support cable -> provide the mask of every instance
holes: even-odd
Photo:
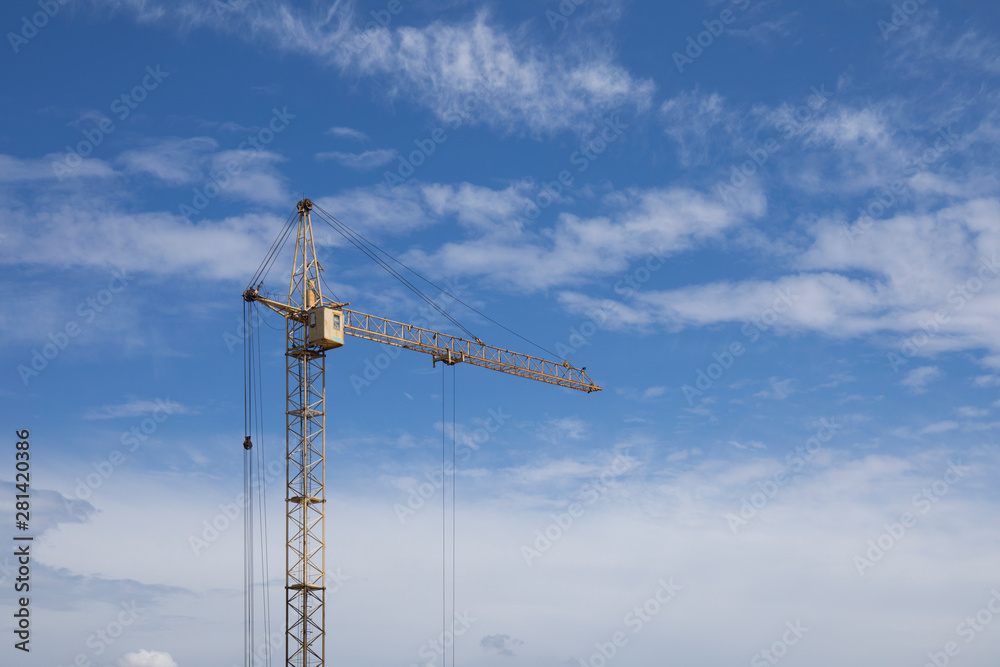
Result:
[[[269,567],[267,553],[266,483],[265,479],[262,381],[262,364],[259,337],[261,317],[257,304],[244,301],[244,329],[245,334],[244,357],[244,472],[243,487],[244,527],[244,667],[253,667],[258,656],[254,643],[257,626],[257,567],[259,563],[261,588],[260,597],[263,609],[260,615],[267,642],[264,646],[263,660],[265,667],[270,667],[270,628]],[[256,458],[253,449],[254,435],[260,447]],[[256,562],[257,548],[260,552],[260,559]],[[255,541],[255,529],[259,537]]]
[[[442,391],[441,395],[442,413],[442,438],[441,463],[442,485],[442,615],[442,667],[447,667],[447,650],[445,641],[447,629],[447,570],[446,545],[447,541],[446,520],[446,500],[447,496],[445,487],[446,477],[445,459],[446,447],[446,423],[445,394],[446,390],[445,375],[445,366],[442,366]]]
[[[525,337],[463,301],[457,296],[451,293],[414,270],[390,254],[358,232],[332,215],[314,204],[315,208],[337,225],[343,228],[352,235],[358,238],[369,246],[375,251],[386,257],[427,284],[444,294],[465,307],[527,343],[553,356],[565,361],[563,357]]]
[[[442,657],[442,667],[447,667],[447,639],[449,631],[448,618],[448,542],[450,537],[451,545],[450,599],[451,603],[450,613],[451,666],[455,665],[456,623],[456,559],[457,527],[456,512],[457,430],[456,417],[457,389],[455,364],[451,364],[452,373],[451,382],[451,467],[450,471],[451,495],[451,512],[450,535],[448,529],[448,494],[449,470],[447,466],[447,446],[449,426],[447,418],[447,394],[446,369],[448,365],[442,366],[442,414],[441,425],[442,437],[441,464],[442,486]]]
[[[456,495],[457,491],[457,457],[456,434],[457,373],[456,365],[452,365],[452,484],[452,624],[451,628],[452,634],[452,666],[455,666],[455,654],[457,639],[455,632],[455,627],[457,611],[456,604],[456,575],[457,521],[456,517],[457,513]]]
[[[266,276],[277,257],[280,253],[291,231],[297,225],[293,224],[297,214],[297,211],[289,215],[282,227],[278,235],[272,243],[264,259],[261,263],[248,284],[247,289],[253,288]]]
[[[247,514],[244,514],[244,560],[243,564],[244,608],[243,629],[244,651],[244,667],[252,667],[252,610],[253,602],[252,567],[250,559],[252,555],[252,525],[249,524]],[[251,400],[251,389],[252,361],[249,342],[244,347],[244,423],[245,429],[243,467],[243,493],[245,498],[251,487],[250,479],[252,475],[251,460],[251,421],[252,417]],[[250,304],[244,301],[243,316],[244,333],[250,334]]]
[[[271,651],[270,642],[271,632],[270,617],[269,574],[267,522],[266,470],[265,461],[265,444],[263,418],[263,394],[260,334],[261,313],[257,305],[253,303],[255,316],[253,320],[253,338],[256,354],[257,436],[259,446],[257,456],[257,482],[256,487],[258,503],[259,531],[260,536],[261,576],[262,589],[261,593],[263,630],[266,641],[266,651],[264,655],[265,667],[271,667]]]
[[[482,342],[478,337],[401,274],[381,258],[368,244],[362,237],[319,207],[314,205],[319,214],[319,218],[325,222],[333,229],[342,236],[357,249],[368,257],[388,273],[395,278],[417,296],[477,342]]]

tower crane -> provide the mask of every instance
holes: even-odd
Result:
[[[307,198],[297,202],[297,231],[287,304],[264,296],[252,284],[242,293],[245,301],[261,304],[285,318],[286,398],[286,471],[285,658],[287,667],[322,667],[325,663],[325,418],[325,352],[344,346],[347,335],[428,354],[447,365],[465,363],[589,393],[600,390],[584,369],[488,345],[478,340],[471,340],[347,309],[349,303],[335,302],[322,293],[321,265],[316,256],[311,214],[315,204]]]

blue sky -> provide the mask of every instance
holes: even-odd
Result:
[[[298,199],[306,196],[475,308],[587,371],[604,390],[590,395],[458,365],[458,609],[474,620],[457,642],[457,659],[472,665],[647,665],[654,660],[699,665],[995,664],[1000,642],[997,510],[1000,274],[999,8],[987,2],[728,0],[664,3],[617,0],[314,2],[45,0],[3,5],[5,103],[0,110],[0,308],[4,515],[13,526],[14,431],[29,428],[32,442],[33,640],[30,656],[4,645],[5,664],[158,667],[238,666],[241,654],[241,529],[230,526],[202,550],[191,545],[242,490],[242,291]],[[440,491],[433,482],[441,451],[442,372],[425,357],[351,339],[327,358],[329,571],[328,660],[362,665],[425,664],[440,629]],[[328,284],[357,310],[459,333],[328,229],[317,235]],[[281,332],[263,326],[264,462],[280,468],[283,453]],[[273,632],[282,630],[283,511],[280,474],[268,485]],[[479,338],[498,346],[549,356],[454,302],[432,295]],[[3,617],[13,612],[11,556],[0,556]],[[264,284],[280,294],[291,265],[286,252]]]

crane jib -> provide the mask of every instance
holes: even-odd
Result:
[[[418,327],[367,314],[344,309],[345,334],[430,354],[436,359],[449,363],[462,362],[541,381],[589,392],[600,391],[600,387],[592,382],[584,369],[578,369],[565,362],[559,363]]]

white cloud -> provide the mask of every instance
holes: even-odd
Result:
[[[987,409],[968,406],[958,407],[956,411],[959,416],[970,418],[976,418],[985,416],[989,414],[989,410]]]
[[[525,642],[516,650],[530,665],[590,655],[594,636],[610,636],[609,626],[655,592],[659,577],[672,577],[684,589],[654,623],[669,622],[676,635],[649,628],[635,647],[637,664],[651,664],[667,649],[683,664],[731,664],[727,651],[710,641],[720,624],[734,629],[728,641],[751,647],[766,646],[791,609],[802,609],[814,627],[835,628],[835,636],[812,634],[807,664],[828,667],[851,661],[838,636],[855,636],[875,664],[892,664],[900,645],[911,645],[923,635],[952,627],[970,612],[970,591],[981,591],[985,603],[994,584],[999,527],[988,519],[997,513],[997,499],[982,498],[980,486],[995,475],[996,458],[970,460],[960,451],[908,451],[906,456],[852,456],[829,445],[797,476],[787,480],[739,533],[734,536],[725,519],[781,467],[786,450],[748,452],[739,462],[713,456],[680,466],[674,462],[621,476],[528,568],[518,550],[554,521],[551,516],[588,477],[593,462],[585,458],[560,459],[565,476],[552,469],[512,487],[509,474],[464,484],[460,517],[461,561],[472,565],[465,586],[478,592],[472,615],[482,620],[473,637],[510,633]],[[240,576],[232,570],[243,549],[241,530],[232,526],[198,557],[191,552],[187,539],[238,492],[238,478],[206,486],[204,477],[171,470],[142,474],[125,467],[93,498],[100,510],[89,524],[64,526],[48,537],[44,557],[62,567],[167,583],[182,582],[199,596],[149,605],[144,622],[154,625],[175,622],[177,613],[191,619],[169,651],[184,665],[209,648],[212,664],[232,664],[213,639],[240,626],[239,615],[219,613],[240,596]],[[409,660],[428,638],[425,619],[440,596],[441,539],[440,506],[430,503],[401,526],[391,506],[407,500],[406,486],[380,486],[363,477],[330,484],[329,505],[341,508],[335,534],[355,548],[338,551],[330,567],[351,576],[328,611],[327,628],[337,627],[344,654],[365,655],[364,664],[394,664]],[[909,510],[918,520],[884,558],[860,576],[853,562],[899,513]],[[949,459],[973,467],[924,513],[911,505],[911,498],[946,474]],[[282,540],[272,540],[272,595],[281,594]],[[899,595],[918,593],[936,605],[898,607]],[[270,520],[282,521],[284,496],[271,494]],[[401,641],[373,641],[387,625]],[[390,604],[405,589],[412,604],[404,607]],[[79,470],[70,465],[64,482],[72,486]],[[147,520],[164,507],[171,508],[161,522]],[[856,617],[857,609],[867,609],[880,621]],[[93,630],[92,616],[83,623],[84,636]],[[790,581],[820,582],[807,587],[786,585]],[[574,623],[553,623],[552,618],[575,618]],[[545,501],[525,502],[528,493]],[[403,535],[408,549],[395,548]]]
[[[653,386],[646,389],[643,393],[643,398],[648,399],[657,398],[662,396],[666,393],[667,389],[665,386]]]
[[[992,33],[973,27],[962,26],[961,32],[946,29],[937,12],[932,10],[918,15],[904,33],[892,35],[890,46],[891,64],[915,77],[926,77],[930,72],[945,68],[959,68],[981,74],[995,74],[1000,72],[1000,46]]]
[[[197,190],[204,192],[206,187],[210,185],[218,190],[217,196],[259,203],[279,203],[290,198],[286,191],[285,180],[274,167],[285,159],[276,153],[264,150],[220,149],[216,140],[206,137],[193,137],[184,139],[171,138],[154,141],[142,148],[125,151],[115,161],[123,165],[125,173],[151,176],[161,183],[170,186],[186,186],[195,185]],[[186,204],[193,207],[192,195],[185,191]]]
[[[449,242],[434,252],[413,251],[407,255],[415,263],[448,275],[480,275],[507,286],[529,291],[589,281],[625,270],[631,260],[649,257],[654,250],[661,256],[672,254],[721,237],[723,231],[744,219],[741,214],[700,193],[685,189],[627,190],[607,199],[607,216],[585,218],[563,213],[553,228],[539,235],[524,231],[518,234],[488,235],[470,240]],[[561,297],[568,302],[581,299],[578,295],[568,294]]]
[[[763,449],[767,448],[765,444],[756,440],[750,440],[743,442],[735,440],[731,440],[726,443],[739,449],[750,450]]]
[[[354,229],[364,232],[369,230],[388,231],[399,233],[428,226],[436,222],[426,212],[422,190],[414,186],[402,186],[392,189],[383,184],[370,188],[356,188],[342,192],[336,195],[317,198],[313,201],[324,210],[329,212]],[[317,231],[317,235],[323,234],[330,237],[330,233]]]
[[[987,374],[989,375],[978,376],[973,379],[973,386],[979,388],[990,388],[1000,386],[1000,376],[992,374]]]
[[[679,462],[687,459],[690,457],[697,456],[702,454],[702,450],[696,446],[690,449],[683,449],[675,451],[668,455],[666,459],[668,463]]]
[[[108,178],[114,176],[114,171],[108,163],[96,158],[87,158],[75,167],[57,171],[53,164],[65,165],[67,153],[51,154],[35,159],[23,159],[8,155],[0,154],[0,183],[15,184],[49,181],[56,181],[69,179],[98,178]]]
[[[168,275],[183,273],[190,275],[218,278],[244,278],[251,273],[265,253],[283,220],[275,216],[252,214],[243,217],[218,220],[202,220],[194,224],[177,215],[165,212],[136,213],[123,209],[117,201],[106,201],[95,195],[84,197],[69,196],[31,213],[19,207],[3,211],[3,225],[8,237],[0,247],[0,264],[7,264],[96,268],[103,270],[124,269],[129,276],[141,273]]]
[[[206,137],[194,137],[185,139],[173,138],[161,140],[145,148],[128,150],[118,155],[118,160],[130,173],[144,173],[163,181],[175,185],[185,185],[204,179],[203,164],[208,155],[217,151],[218,143],[213,139]]]
[[[705,94],[685,91],[674,97],[663,102],[659,110],[664,127],[664,133],[677,144],[680,162],[685,165],[702,164],[717,158],[720,150],[729,152],[734,144],[742,143],[738,138],[744,121],[743,115],[734,110],[727,109],[724,98],[717,93]]]
[[[557,461],[553,461],[540,465],[523,466],[509,471],[518,481],[529,483],[536,483],[546,481],[562,481],[566,479],[578,479],[598,474],[603,469],[600,465],[593,463],[586,463],[571,459],[565,459]]]
[[[285,157],[270,151],[238,150],[222,150],[210,157],[211,170],[206,176],[200,188],[204,191],[212,181],[220,184],[220,197],[262,204],[281,205],[293,200],[286,186],[286,178],[278,172],[275,165],[285,161]],[[224,174],[231,167],[239,169],[227,182],[211,174]]]
[[[792,388],[796,381],[792,378],[781,380],[772,376],[770,379],[770,389],[763,390],[754,394],[756,397],[780,400],[784,399],[796,391]]]
[[[959,424],[955,421],[948,420],[931,424],[923,428],[920,432],[922,434],[934,434],[943,433],[955,430],[959,428]]]
[[[470,184],[409,184],[392,188],[382,185],[354,189],[334,196],[317,199],[317,203],[354,228],[383,230],[398,233],[454,219],[469,232],[471,239],[448,242],[436,250],[412,250],[401,258],[409,264],[434,274],[451,276],[480,275],[506,286],[533,291],[559,285],[582,282],[624,270],[632,259],[646,257],[654,250],[666,256],[720,237],[724,230],[741,222],[743,214],[697,192],[683,189],[628,190],[606,197],[607,217],[580,218],[569,214],[561,216],[553,229],[540,233],[526,228],[515,219],[530,201],[531,188],[523,182],[498,190]]]
[[[650,106],[654,85],[650,80],[637,80],[598,49],[588,50],[586,55],[545,56],[527,38],[506,32],[488,23],[486,14],[481,13],[472,20],[457,24],[433,23],[423,28],[402,27],[388,35],[384,48],[372,49],[358,60],[357,67],[364,73],[388,76],[445,122],[466,116],[470,100],[477,102],[479,107],[470,118],[502,130],[554,132],[566,129],[579,130],[602,124],[603,115],[628,107],[641,112]]]
[[[191,410],[184,405],[168,399],[146,400],[137,399],[121,404],[106,405],[88,412],[83,418],[92,420],[109,419],[130,418],[143,416],[149,414],[163,413],[167,415],[178,414],[190,414]]]
[[[885,149],[888,145],[890,132],[886,120],[877,109],[869,107],[858,109],[841,108],[807,125],[804,129],[807,134],[804,140],[807,146],[812,145],[840,149],[848,147],[869,146],[876,149]]]
[[[176,663],[169,653],[153,650],[140,649],[140,650],[124,654],[118,659],[117,663],[118,667],[178,667]]]
[[[521,230],[521,224],[515,220],[530,201],[529,185],[525,183],[516,183],[501,189],[493,189],[466,183],[458,184],[429,184],[422,187],[422,193],[428,208],[435,216],[454,216],[463,227],[496,235],[507,235]]]
[[[335,151],[322,152],[316,153],[315,158],[319,161],[333,160],[348,168],[363,171],[377,168],[391,162],[397,154],[395,150],[389,149],[376,149],[359,153],[351,153]]]
[[[488,651],[492,651],[499,655],[513,657],[517,655],[513,650],[523,644],[523,641],[512,637],[506,634],[496,634],[483,637],[480,641],[480,646]]]
[[[823,220],[807,227],[814,240],[803,250],[790,254],[776,266],[777,278],[711,282],[662,291],[643,289],[617,304],[614,318],[605,325],[618,328],[661,327],[670,330],[724,323],[751,323],[769,313],[768,329],[782,333],[807,330],[838,338],[871,337],[888,332],[898,335],[890,339],[893,351],[905,359],[948,351],[985,348],[995,354],[1000,348],[1000,334],[992,323],[1000,301],[1000,266],[995,249],[1000,247],[1000,231],[993,221],[1000,218],[1000,200],[974,200],[921,215],[901,215],[881,221],[851,239],[847,226],[835,220]],[[561,298],[574,313],[594,312],[603,302],[597,296],[566,293]]]
[[[916,368],[908,372],[900,384],[908,389],[913,393],[924,393],[928,384],[940,378],[943,374],[938,366],[925,366]]]
[[[598,42],[557,55],[546,54],[524,31],[508,31],[492,23],[487,12],[480,12],[467,20],[451,23],[438,20],[420,27],[392,24],[387,27],[371,26],[360,40],[351,33],[356,24],[372,23],[367,13],[354,16],[353,3],[339,2],[329,9],[304,10],[282,2],[262,5],[253,11],[219,12],[200,2],[171,3],[142,0],[105,1],[106,6],[130,12],[141,22],[170,22],[186,28],[210,27],[264,44],[276,50],[307,55],[349,74],[376,77],[388,95],[405,95],[429,109],[440,121],[481,123],[503,131],[552,133],[568,129],[582,131],[601,123],[605,115],[628,108],[641,112],[650,106],[655,86],[651,80],[633,78],[626,69],[614,63],[606,48]]]
[[[780,329],[806,328],[823,330],[833,335],[841,335],[871,328],[880,310],[878,289],[861,282],[831,273],[792,275],[772,281],[718,282],[666,291],[639,291],[628,304],[620,303],[607,326],[618,328],[658,325],[674,330],[689,326],[701,326],[723,322],[748,322],[772,310],[779,316],[768,325]],[[602,300],[567,294],[561,298],[576,313],[597,309]],[[839,313],[850,308],[856,322],[845,320]]]
[[[337,137],[359,141],[367,141],[368,139],[367,135],[363,132],[352,128],[339,126],[334,126],[325,132],[325,134],[332,135]]]
[[[792,24],[796,23],[800,16],[798,12],[791,12],[778,18],[759,22],[746,29],[731,27],[727,28],[727,34],[736,35],[765,46],[773,43],[776,39],[785,38],[792,34]]]
[[[555,444],[564,444],[568,440],[580,440],[588,433],[587,424],[581,419],[574,417],[552,418],[542,425],[539,430],[539,438]]]

